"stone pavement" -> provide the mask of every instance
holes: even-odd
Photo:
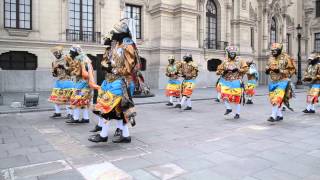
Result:
[[[108,143],[95,144],[88,141],[89,131],[94,125],[95,119],[91,113],[91,124],[71,125],[65,124],[63,119],[48,119],[52,112],[42,112],[7,114],[0,114],[0,179],[36,179],[40,180],[49,179],[109,179],[113,180],[122,179],[152,180],[161,179],[188,180],[188,179],[233,180],[320,180],[320,116],[319,105],[317,115],[305,115],[301,113],[305,105],[305,93],[298,93],[296,98],[291,102],[295,112],[286,111],[284,122],[270,123],[266,121],[270,112],[270,107],[266,96],[255,97],[255,106],[244,106],[240,120],[227,119],[223,116],[224,108],[222,104],[216,103],[211,99],[193,102],[193,110],[188,112],[167,107],[162,103],[137,105],[137,127],[131,128],[132,144],[113,144],[111,141],[115,123],[111,122]]]

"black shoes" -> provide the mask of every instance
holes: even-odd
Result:
[[[90,130],[90,132],[98,132],[102,130],[102,127],[101,127],[97,125],[93,128],[95,129]]]
[[[65,118],[66,119],[71,119],[73,117],[72,114],[68,114]]]
[[[187,106],[184,110],[192,110],[192,107]]]
[[[282,121],[283,120],[283,116],[277,116],[276,121]]]
[[[49,117],[51,118],[60,118],[61,117],[61,113],[55,113],[51,116]]]
[[[95,135],[91,137],[88,139],[89,141],[97,143],[102,142],[107,142],[108,140],[108,136],[106,137],[101,137],[100,134],[96,134],[98,135]]]
[[[121,136],[117,139],[115,139],[111,142],[116,143],[131,143],[131,137],[129,136],[130,137],[125,137]]]
[[[240,117],[239,113],[238,115],[237,113],[234,117],[234,119],[239,119]]]
[[[71,124],[80,123],[80,121],[78,120],[76,120],[72,118],[68,120],[67,119],[66,123]]]
[[[82,123],[89,123],[91,121],[88,119],[83,119],[79,122]]]
[[[306,109],[303,111],[302,112],[307,114],[311,114],[315,113],[315,110],[308,110]]]
[[[271,122],[282,121],[283,119],[283,117],[281,116],[277,116],[275,120],[273,117],[269,117],[267,121]]]
[[[215,102],[219,102],[221,101],[217,98],[216,97]]]
[[[117,128],[114,134],[114,137],[122,136],[122,130],[118,128]]]
[[[277,120],[272,117],[269,117],[267,121],[271,122],[275,122]]]
[[[173,103],[169,102],[165,105],[168,106],[173,106]]]
[[[180,108],[181,110],[181,104],[176,104],[175,108]]]
[[[247,100],[246,104],[253,104],[253,101],[251,100]]]
[[[230,109],[226,109],[226,111],[224,115],[227,115],[231,113],[233,111]]]
[[[70,124],[83,123],[88,123],[91,121],[88,119],[82,119],[81,121],[79,120],[74,120],[73,118],[71,119],[66,121],[66,123]]]

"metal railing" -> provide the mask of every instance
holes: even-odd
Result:
[[[100,32],[84,31],[70,29],[66,29],[66,39],[67,41],[80,42],[96,43],[99,44],[101,43],[101,34]]]
[[[204,42],[204,46],[206,49],[219,50],[225,50],[225,49],[228,45],[230,43],[223,41],[218,41],[210,40],[210,42],[207,38]]]

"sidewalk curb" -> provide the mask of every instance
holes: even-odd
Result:
[[[26,113],[39,112],[54,111],[54,108],[27,108],[25,109],[15,109],[4,111],[0,111],[0,115],[3,114],[11,114]],[[160,104],[168,102],[165,100],[160,100],[162,101],[146,102],[135,103],[135,105],[139,106],[140,105],[145,105]],[[197,99],[192,99],[192,101],[204,101],[213,100],[217,98],[195,98]],[[261,96],[265,96],[269,94],[267,93],[263,94],[258,94],[254,96],[260,97]],[[300,91],[295,91],[295,93],[303,93],[307,91],[305,90],[298,90]]]

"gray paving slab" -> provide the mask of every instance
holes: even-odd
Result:
[[[4,169],[14,167],[26,165],[30,163],[28,160],[28,158],[24,155],[18,155],[14,156],[5,158],[1,158],[0,161],[0,169]]]
[[[264,170],[254,174],[252,176],[260,180],[292,180],[298,180],[301,178],[292,174],[287,173],[283,171],[271,168],[268,169]]]
[[[128,172],[128,171],[132,171],[138,169],[140,169],[148,167],[152,165],[152,163],[144,159],[140,158],[129,158],[131,159],[127,159],[116,161],[114,161],[113,164],[119,168]]]
[[[136,170],[128,172],[128,174],[132,176],[134,180],[160,180],[151,174],[142,169],[137,169],[139,170]]]
[[[32,163],[39,163],[52,161],[64,159],[63,155],[60,152],[56,151],[50,151],[52,152],[38,153],[33,153],[27,154],[27,156],[28,160]]]

